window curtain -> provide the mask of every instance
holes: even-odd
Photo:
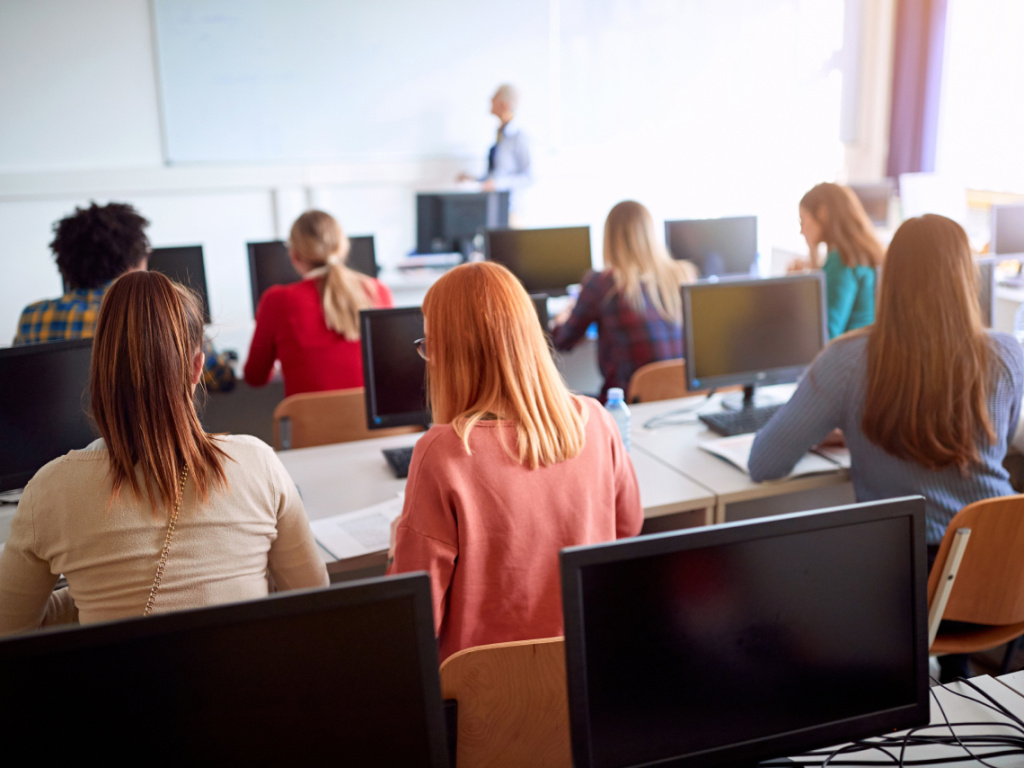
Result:
[[[935,165],[943,55],[945,35],[947,0],[897,0],[891,115],[887,175],[892,177],[911,172],[934,172]]]

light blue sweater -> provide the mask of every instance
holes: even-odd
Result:
[[[1002,463],[1017,426],[1024,386],[1024,351],[1014,338],[1006,333],[989,332],[994,353],[987,405],[996,440],[992,445],[980,445],[981,462],[963,474],[955,467],[931,471],[916,463],[893,456],[867,439],[861,430],[866,384],[866,335],[832,342],[818,357],[789,401],[757,435],[749,458],[750,476],[757,482],[787,475],[802,455],[837,427],[843,430],[852,461],[851,475],[858,502],[918,494],[926,497],[927,537],[929,544],[939,542],[950,519],[965,505],[980,499],[1015,494]]]

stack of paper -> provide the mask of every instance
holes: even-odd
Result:
[[[400,516],[403,506],[403,495],[399,494],[396,498],[362,509],[312,521],[310,525],[315,539],[326,551],[339,560],[377,552],[385,551],[389,548],[391,523]]]
[[[787,477],[791,478],[806,475],[835,472],[850,466],[849,450],[844,447],[829,447],[815,450],[804,455],[797,463]],[[749,474],[749,456],[756,434],[749,433],[712,440],[699,444],[701,449],[727,460],[743,471]]]

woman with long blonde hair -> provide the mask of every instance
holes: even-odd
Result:
[[[598,364],[604,380],[601,396],[602,401],[611,387],[626,389],[634,370],[652,362],[683,357],[680,284],[697,280],[697,270],[690,262],[673,260],[657,236],[652,216],[641,203],[625,200],[613,207],[606,220],[604,231],[604,271],[590,273],[584,278],[577,301],[553,332],[554,346],[560,350],[569,350],[582,339],[590,325],[596,322],[598,327]]]
[[[871,324],[875,318],[876,270],[882,263],[883,249],[875,236],[870,220],[852,189],[832,183],[821,183],[809,190],[799,202],[801,230],[809,249],[810,267],[823,270],[826,279],[828,337],[833,338],[851,330]],[[820,247],[824,243],[827,253],[824,263],[820,261]]]
[[[361,351],[359,339],[359,311],[365,309],[393,306],[392,294],[384,284],[345,266],[351,244],[336,219],[326,212],[311,210],[302,214],[293,224],[289,240],[289,251],[292,264],[303,279],[296,283],[271,287],[261,297],[256,313],[256,326],[245,368],[245,379],[252,386],[262,386],[269,381],[275,360],[280,360],[286,395],[318,391],[359,387],[363,385]]]
[[[0,635],[29,630],[46,623],[77,621],[86,623],[255,598],[279,590],[328,585],[326,570],[318,554],[298,491],[271,448],[251,436],[207,435],[197,417],[192,400],[203,369],[203,317],[196,297],[157,272],[137,271],[120,276],[104,294],[94,337],[90,383],[92,412],[102,438],[45,465],[26,486],[0,560]],[[52,592],[60,574],[66,577],[69,588]]]
[[[633,468],[611,416],[594,400],[570,394],[555,367],[532,302],[517,279],[504,266],[487,262],[456,267],[430,287],[423,304],[425,337],[418,348],[427,361],[428,391],[434,425],[416,444],[395,541],[391,573],[424,570],[430,573],[441,658],[474,645],[560,635],[562,630],[558,552],[565,546],[599,542],[639,533],[643,514]]]
[[[928,215],[907,220],[894,235],[887,254],[875,324],[835,340],[817,357],[793,397],[757,435],[749,460],[750,477],[758,481],[785,476],[805,452],[839,427],[851,452],[853,485],[859,502],[921,493],[926,499],[927,541],[937,546],[952,515],[972,501],[1015,493],[1002,463],[1017,425],[1024,388],[1024,353],[1013,336],[983,329],[977,295],[977,273],[965,232],[958,224],[942,216]]]

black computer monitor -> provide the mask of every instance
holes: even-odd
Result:
[[[540,229],[516,229],[488,230],[485,237],[487,259],[503,264],[518,277],[528,292],[542,292],[554,295],[564,295],[569,285],[578,284],[592,267],[590,236],[589,226]]]
[[[655,535],[561,551],[561,573],[573,764],[581,768],[650,765],[755,765],[758,761],[929,723],[926,573],[924,499],[913,497]]]
[[[198,294],[202,303],[205,324],[211,324],[211,319],[204,262],[203,249],[201,245],[189,246],[153,248],[148,259],[148,270],[163,273],[172,280],[190,288]]]
[[[742,403],[723,402],[727,406],[752,407],[755,386],[795,381],[828,342],[824,275],[819,272],[777,278],[704,281],[682,286],[686,384],[689,391],[735,385],[745,386]]]
[[[988,328],[993,327],[995,312],[997,273],[996,268],[1000,260],[998,257],[975,258],[975,264],[978,270],[978,295],[983,324]]]
[[[391,309],[373,309],[360,311],[360,328],[367,423],[368,429],[375,429],[411,425],[429,425],[431,416],[426,403],[425,377],[426,363],[416,350],[414,342],[424,336],[422,311],[419,306]]]
[[[270,286],[297,282],[302,278],[291,264],[287,243],[283,241],[247,242],[250,271],[250,282],[254,317],[261,296]],[[379,267],[376,261],[374,235],[349,236],[350,249],[346,262],[347,266],[372,278],[376,278],[379,273]]]
[[[22,488],[43,465],[73,450],[84,448],[97,437],[90,419],[90,374],[92,339],[82,339],[0,349],[0,402],[4,411],[0,423],[0,492]]]
[[[160,765],[313,765],[318,764],[448,766],[429,578],[422,574],[375,579],[313,591],[281,594],[245,603],[172,613],[0,641],[0,674],[4,687],[0,713],[5,731],[45,748],[47,759],[63,764],[93,756],[108,764],[154,763]],[[59,701],[59,737],[54,738],[52,709]]]
[[[872,223],[877,226],[885,226],[888,222],[890,201],[894,191],[892,181],[884,180],[874,183],[864,183],[848,184],[849,188],[858,199]]]
[[[440,253],[461,253],[466,257],[482,245],[478,239],[487,228],[508,227],[509,191],[494,191],[478,193],[417,193],[417,252],[421,254]]]
[[[698,268],[701,278],[728,275],[750,274],[756,262],[757,250],[757,219],[754,215],[711,219],[665,221],[665,242],[674,259],[691,261]]]
[[[1017,255],[1024,254],[1024,205],[1019,204],[992,205],[991,238],[991,244],[990,248],[993,254],[1002,255]]]

